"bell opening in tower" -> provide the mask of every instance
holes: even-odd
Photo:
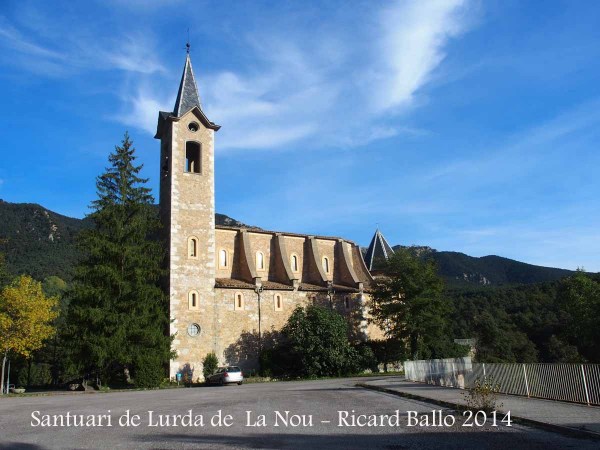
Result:
[[[186,152],[185,171],[189,173],[201,173],[201,158],[200,160],[201,152],[201,148],[199,143],[193,142],[186,142]]]

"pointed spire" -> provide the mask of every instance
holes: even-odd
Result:
[[[189,51],[189,42],[186,46],[187,50],[186,60],[181,80],[173,113],[176,117],[180,117],[196,106],[201,110],[201,105],[197,87],[193,72]]]
[[[368,248],[365,258],[365,264],[370,271],[381,269],[385,262],[394,252],[392,248],[377,227],[376,231]]]

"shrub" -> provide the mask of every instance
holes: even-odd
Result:
[[[283,328],[281,341],[276,345],[271,354],[265,353],[261,361],[264,374],[268,371],[277,376],[310,378],[345,375],[359,371],[363,364],[362,359],[356,349],[351,346],[348,340],[348,325],[346,320],[339,314],[327,308],[313,305],[304,308],[298,307],[294,311]]]
[[[216,371],[218,367],[218,359],[215,353],[213,352],[207,354],[203,360],[203,374],[205,379]]]
[[[484,377],[484,379],[476,379],[474,386],[468,389],[464,394],[467,405],[467,409],[480,411],[479,410],[489,413],[502,407],[502,403],[498,403],[498,394],[501,386],[497,383],[494,383],[493,378],[489,377]]]

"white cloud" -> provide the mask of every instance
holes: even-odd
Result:
[[[71,76],[83,70],[89,71],[110,70],[148,74],[165,71],[164,67],[156,57],[155,46],[151,36],[140,31],[114,37],[102,38],[90,37],[89,30],[83,30],[76,27],[69,28],[68,33],[63,31],[60,35],[50,33],[50,37],[44,39],[49,45],[42,46],[36,43],[34,37],[25,37],[22,32],[5,18],[0,15],[0,43],[12,53],[11,62],[18,64],[33,72],[54,76]],[[43,30],[45,18],[36,17],[37,25]],[[36,56],[33,59],[24,56]],[[35,32],[29,34],[35,37]]]
[[[502,143],[497,143],[489,148],[473,147],[469,153],[453,160],[448,160],[436,167],[428,167],[427,171],[417,176],[424,182],[439,184],[445,182],[457,186],[457,180],[474,188],[480,185],[509,179],[514,183],[521,175],[528,176],[532,170],[538,170],[541,163],[549,163],[556,154],[570,157],[577,147],[577,141],[572,139],[574,134],[584,138],[589,130],[596,131],[600,123],[600,97],[583,103],[568,111],[564,111],[543,123],[532,126],[516,133]]]
[[[65,55],[60,52],[52,50],[34,43],[30,40],[23,37],[21,33],[4,18],[5,17],[0,16],[0,38],[4,43],[7,46],[18,52],[34,56],[55,60],[65,60]]]
[[[279,29],[275,20],[271,29],[247,30],[247,37],[240,40],[251,63],[206,75],[196,71],[204,108],[210,118],[221,125],[219,151],[242,149],[281,149],[310,141],[311,148],[360,146],[373,141],[413,132],[409,126],[393,115],[415,105],[418,91],[429,81],[431,74],[442,61],[447,43],[468,28],[469,2],[465,0],[436,0],[429,2],[412,0],[395,2],[377,11],[357,11],[356,14],[369,15],[360,27],[348,27],[343,15],[319,18],[326,26],[318,30],[318,39],[313,39],[316,31],[292,26]],[[0,23],[0,40],[3,36],[17,54],[37,54],[36,64],[28,69],[40,73],[40,66],[57,76],[68,76],[81,71],[120,71],[127,91],[136,95],[122,95],[124,113],[117,117],[121,122],[154,132],[158,105],[167,108],[162,92],[172,92],[176,87],[157,55],[154,35],[140,24],[121,34],[104,33],[99,39],[91,39],[98,34],[76,25],[66,33],[56,33],[58,25],[46,17],[36,15],[36,27],[41,30],[52,28],[43,41],[53,45],[52,50],[24,40],[16,28],[5,21]],[[23,66],[28,63],[16,58]]]
[[[243,129],[238,128],[235,133],[225,134],[223,139],[219,139],[218,148],[233,149],[268,149],[279,148],[284,145],[289,144],[314,133],[319,127],[315,124],[310,124],[295,125],[254,127]]]
[[[156,95],[149,93],[146,86],[140,86],[136,95],[132,96],[124,96],[123,100],[126,105],[126,114],[125,112],[115,117],[109,117],[109,119],[118,121],[130,126],[142,129],[153,135],[156,131],[157,120],[159,111],[168,111],[173,109],[169,99],[166,98],[158,99]]]
[[[432,72],[444,59],[444,49],[449,40],[468,28],[468,1],[398,2],[373,15],[379,26],[375,33],[367,26],[349,31],[342,26],[319,33],[318,45],[306,45],[307,40],[303,30],[258,30],[246,42],[247,50],[252,56],[252,66],[197,76],[204,109],[210,118],[220,124],[218,152],[242,149],[279,149],[310,141],[312,148],[332,146],[356,146],[402,134],[418,135],[424,132],[403,124],[391,115],[413,105],[417,91],[429,81]],[[139,104],[152,105],[160,88],[144,90],[148,98],[136,97],[133,110],[137,111]],[[145,120],[143,129],[154,129],[156,117],[146,114],[140,119]]]
[[[493,253],[506,257],[513,258],[536,265],[564,268],[574,270],[578,267],[584,267],[590,271],[600,271],[600,266],[597,259],[597,249],[600,245],[600,231],[593,227],[582,224],[565,224],[560,222],[561,218],[556,214],[558,220],[548,221],[546,217],[527,223],[512,222],[492,227],[457,230],[447,229],[444,237],[432,237],[430,244],[441,250],[446,249],[464,252],[473,256],[484,256]]]
[[[98,47],[95,51],[83,50],[81,51],[94,56],[95,62],[106,66],[110,68],[130,72],[146,74],[151,74],[157,72],[164,72],[165,68],[156,57],[155,47],[149,39],[139,34],[133,34],[119,37],[119,41],[118,45],[114,44],[107,48],[103,47]]]
[[[469,3],[465,0],[434,0],[425,2],[421,1],[397,2],[381,11],[380,25],[383,32],[379,45],[381,49],[381,57],[370,74],[373,91],[372,105],[378,112],[410,105],[416,92],[429,81],[432,71],[441,63],[445,56],[444,49],[450,39],[456,37],[465,31],[469,23],[467,19]]]

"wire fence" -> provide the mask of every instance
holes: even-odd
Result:
[[[477,380],[491,379],[500,386],[500,393],[587,404],[592,405],[600,405],[600,364],[561,364],[531,363],[524,364],[516,363],[472,363],[469,357],[464,358],[411,361],[405,361],[404,366],[406,379],[435,385],[465,389],[473,386]]]

